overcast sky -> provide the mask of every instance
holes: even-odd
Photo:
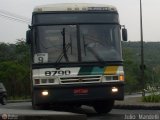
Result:
[[[128,30],[128,37],[129,41],[140,41],[140,27],[139,8],[139,1],[141,0],[1,0],[0,9],[0,11],[7,11],[11,13],[31,19],[32,11],[34,7],[38,5],[58,3],[87,3],[99,3],[112,5],[116,6],[119,12],[120,18],[120,22],[123,26],[124,24]],[[160,12],[159,14],[160,8],[160,0],[142,0],[143,10],[143,21],[144,37],[144,41],[160,41]],[[0,42],[13,43],[15,43],[17,38],[18,39],[25,38],[25,33],[28,27],[29,26],[25,23],[16,21],[8,19],[2,16],[0,16]]]

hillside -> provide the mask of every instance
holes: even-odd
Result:
[[[147,66],[152,68],[158,66],[156,65],[160,65],[160,42],[144,42],[144,62],[146,66],[147,68]],[[140,64],[141,56],[141,46],[140,42],[123,42],[122,44],[123,48],[123,52],[124,50],[128,50],[132,56],[134,61]],[[128,57],[127,56],[126,57],[124,53],[124,58]]]
[[[126,78],[126,91],[129,92],[137,91],[141,89],[142,88],[141,73],[140,67],[141,61],[141,46],[140,42],[124,42],[122,43],[123,49],[123,55],[125,68]],[[144,42],[144,63],[146,67],[145,70],[145,78],[144,78],[146,86],[146,89],[148,89],[152,87],[157,88],[155,87],[159,87],[160,81],[160,42]]]

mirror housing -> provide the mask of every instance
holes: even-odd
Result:
[[[122,28],[122,37],[123,41],[127,41],[128,40],[127,29],[126,28]]]
[[[27,44],[31,44],[31,30],[27,30],[26,35],[26,42]]]

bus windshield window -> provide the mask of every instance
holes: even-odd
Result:
[[[77,62],[78,57],[76,56],[78,55],[77,50],[77,38],[76,31],[77,33],[76,26],[74,25],[59,25],[55,26],[39,26],[38,29],[37,47],[36,53],[47,53],[48,55],[47,61],[51,63],[68,62]]]
[[[47,54],[47,58],[45,58],[45,62],[52,63],[68,63],[72,62],[76,63],[81,62],[93,62],[114,61],[120,61],[122,60],[121,55],[120,44],[120,40],[119,25],[114,25],[108,24],[98,25],[93,24],[89,25],[79,25],[79,27],[76,25],[64,25],[44,26],[38,26],[37,29],[37,35],[35,53],[36,54],[40,53]],[[80,40],[80,44],[77,44],[78,40]],[[79,52],[78,48],[80,48],[81,52]],[[79,31],[79,35],[77,35],[78,30]],[[79,57],[80,55],[81,59],[79,61]],[[38,62],[33,61],[36,63]],[[79,37],[81,38],[76,38]]]
[[[123,58],[121,58],[120,45],[120,36],[119,29],[120,29],[118,25],[107,25],[102,24],[104,25],[82,25],[80,26],[81,38],[81,45],[82,61],[86,62],[89,61],[94,61],[92,62],[99,61],[119,61]]]

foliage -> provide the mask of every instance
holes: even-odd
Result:
[[[125,91],[128,93],[137,92],[137,91],[141,91],[143,86],[142,86],[141,73],[140,67],[141,61],[141,53],[140,49],[141,45],[140,42],[122,42],[123,50],[124,66],[126,83],[126,87]],[[144,45],[144,63],[146,67],[144,74],[144,79],[145,87],[154,87],[159,86],[160,82],[160,44],[159,42],[145,42]]]
[[[146,96],[145,95],[142,99],[143,102],[151,102],[155,103],[160,102],[160,95],[159,95],[152,94],[152,95]]]
[[[142,97],[142,101],[145,102],[151,102],[155,103],[160,102],[160,93],[156,91],[159,91],[158,88],[152,87],[148,87],[147,92],[149,92],[150,95],[144,96]]]
[[[155,103],[160,102],[160,93],[158,92],[159,90],[159,88],[154,87],[150,87],[150,86],[146,89],[146,93],[147,92],[151,95],[144,96],[142,97],[142,101],[145,102],[150,102]]]
[[[29,51],[28,47],[23,40],[18,40],[16,44],[9,44],[1,43],[0,46],[0,82],[3,82],[6,87],[8,95],[14,98],[16,96],[30,96],[30,82],[29,77],[30,73],[29,62]]]
[[[31,98],[31,96],[16,96],[12,97],[14,96],[9,96],[8,99],[11,100],[26,100],[26,99],[30,100]]]
[[[137,67],[134,62],[133,59],[133,54],[131,50],[127,48],[124,48],[123,50],[124,58],[125,77],[126,75],[125,79],[127,84],[126,87],[126,91],[130,93],[135,89],[138,83],[137,78],[138,77],[134,75],[137,74],[137,70],[136,72]],[[132,65],[132,69],[129,68],[131,68]],[[128,67],[129,65],[130,67]]]

